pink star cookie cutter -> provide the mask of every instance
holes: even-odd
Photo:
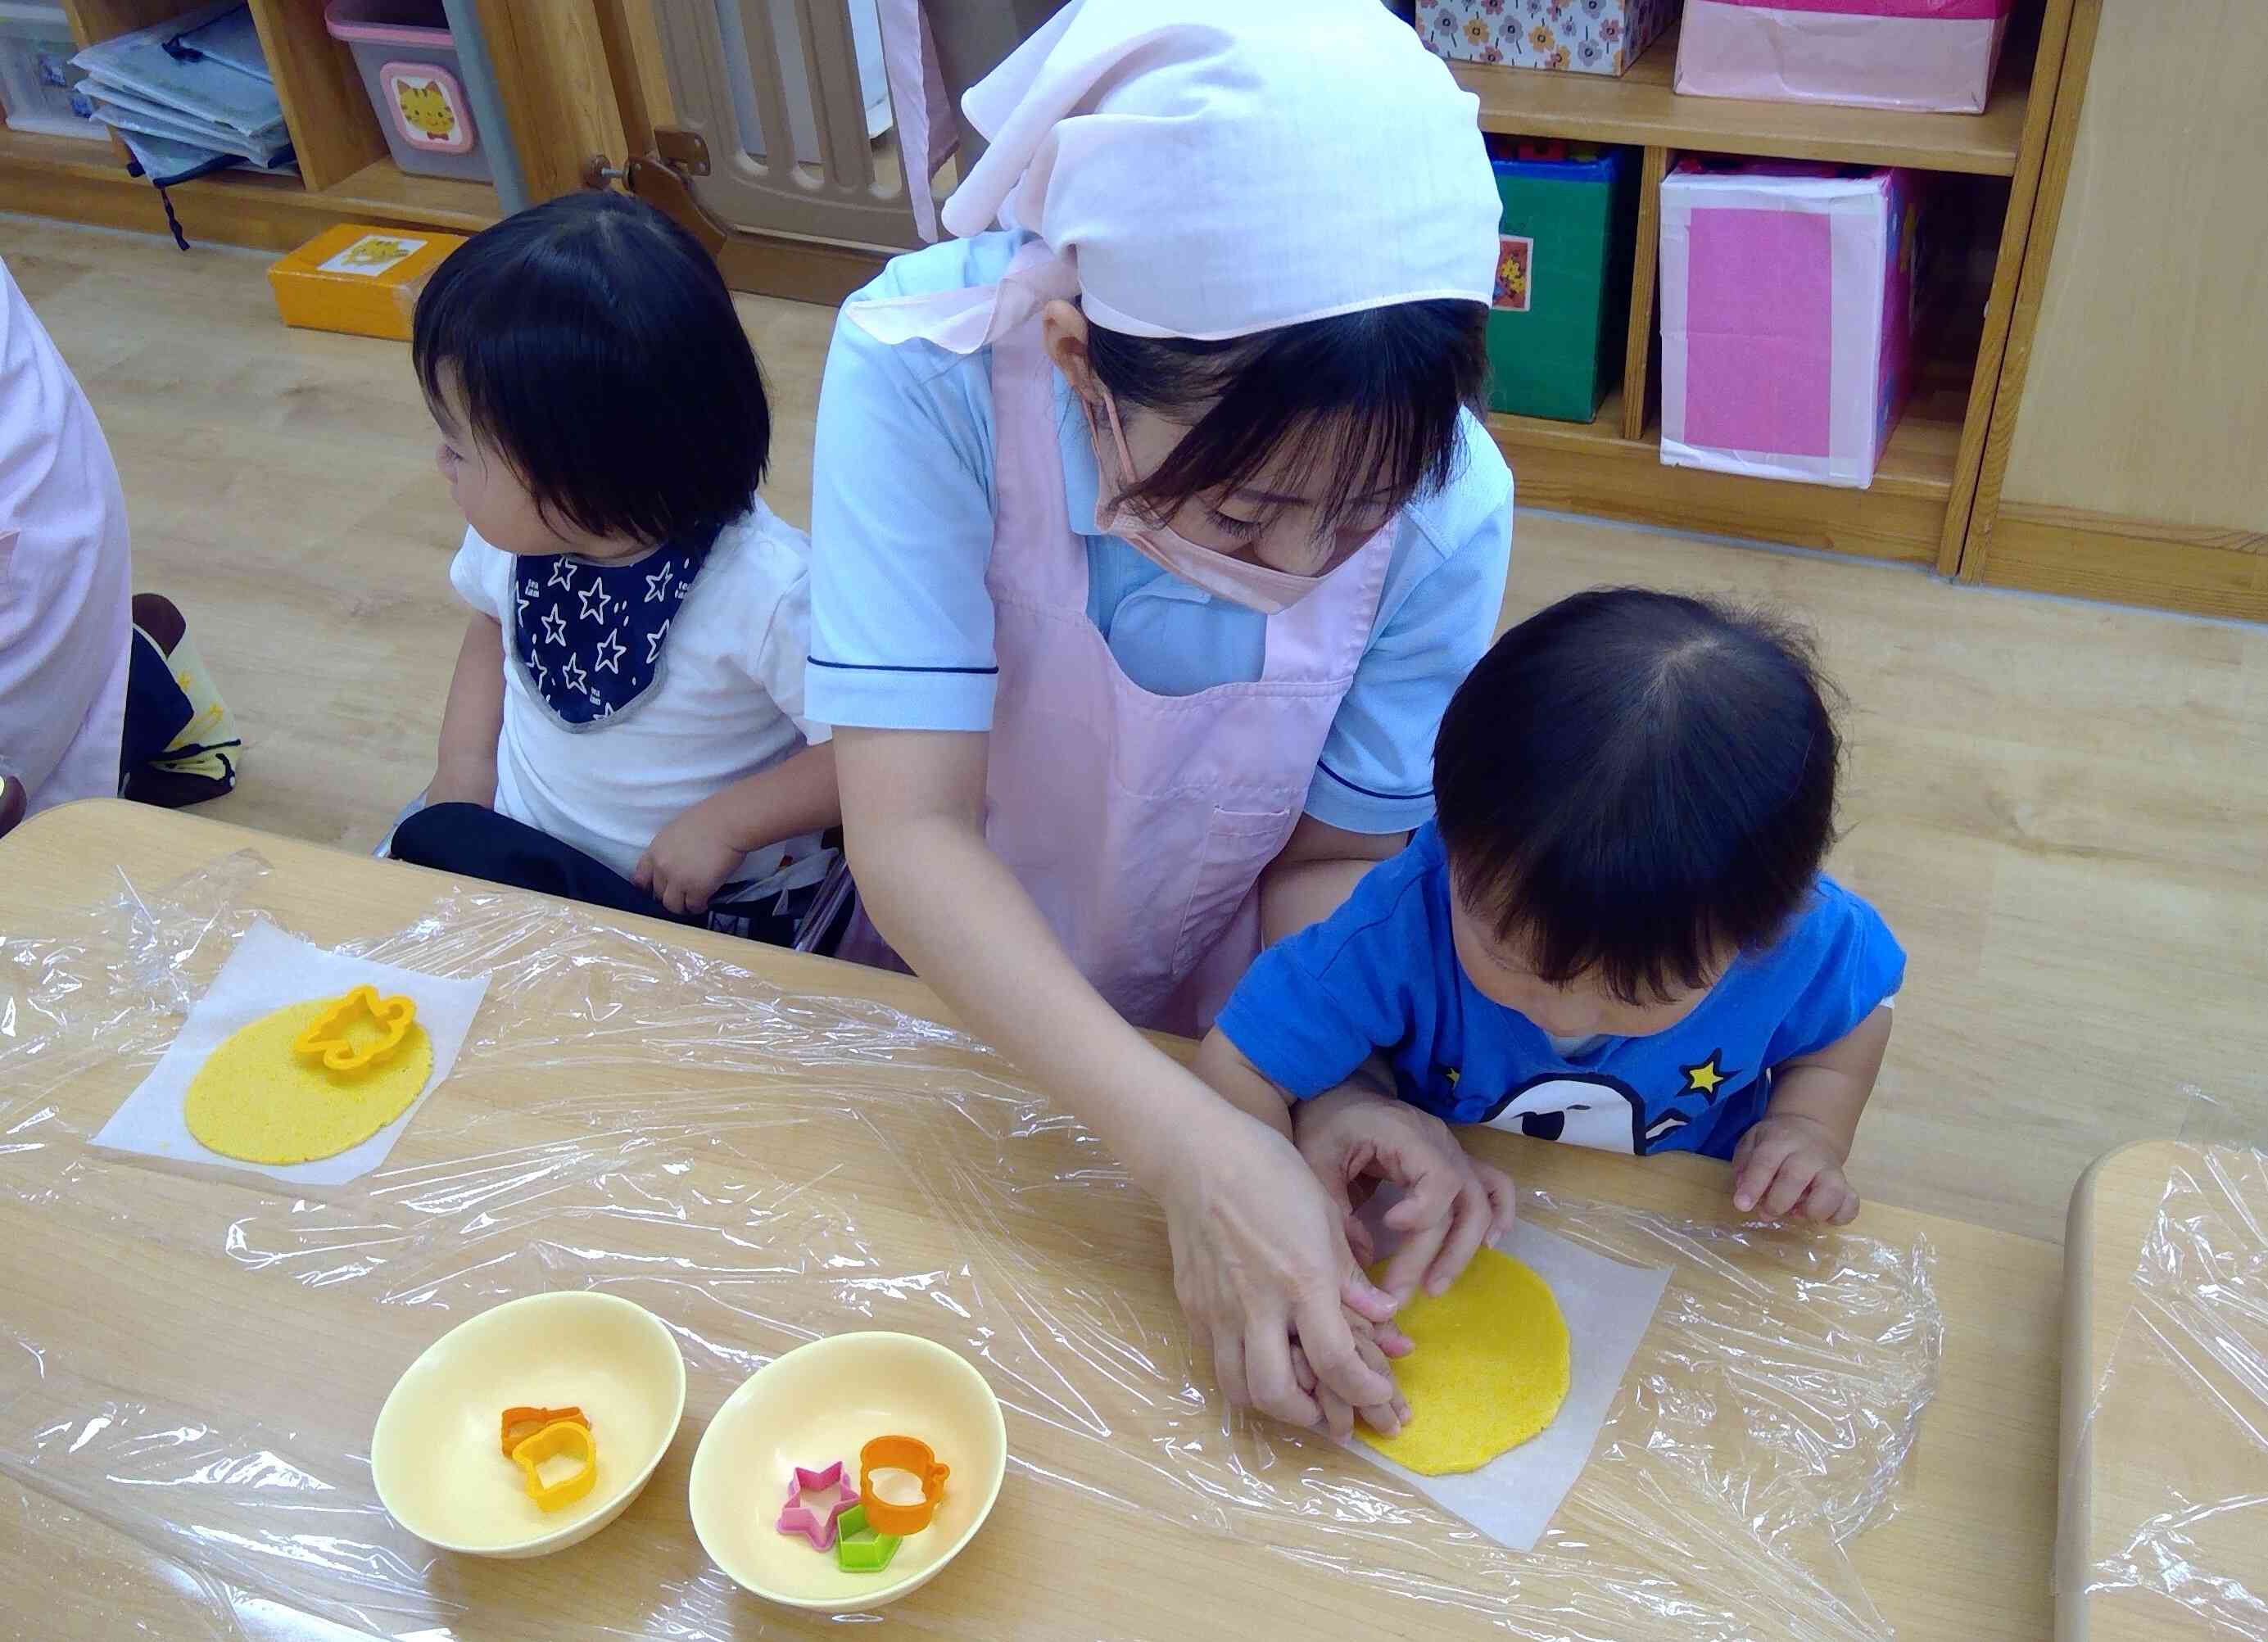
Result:
[[[792,1469],[783,1511],[775,1525],[781,1535],[804,1534],[816,1551],[827,1551],[835,1543],[839,1518],[860,1499],[858,1489],[845,1478],[845,1463],[839,1460],[822,1469]],[[802,1503],[806,1492],[832,1490],[836,1495],[832,1503],[816,1509]]]

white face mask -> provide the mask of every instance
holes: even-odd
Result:
[[[1105,493],[1122,494],[1130,485],[1134,465],[1113,400],[1106,394],[1103,402],[1115,450],[1116,464],[1104,460],[1101,436],[1091,407],[1087,413],[1103,489],[1099,489],[1094,523],[1096,533],[1122,538],[1154,563],[1210,593],[1267,615],[1280,613],[1320,586],[1326,577],[1294,575],[1230,556],[1191,541],[1177,532],[1125,506],[1112,507],[1104,498]]]

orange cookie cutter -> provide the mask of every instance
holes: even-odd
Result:
[[[949,1468],[937,1462],[933,1450],[924,1442],[902,1435],[886,1435],[868,1441],[860,1451],[859,1497],[866,1524],[880,1535],[909,1535],[926,1529],[943,1491]],[[880,1499],[873,1486],[872,1475],[877,1469],[903,1469],[917,1478],[923,1497],[917,1501],[901,1504]]]
[[[511,1458],[519,1444],[549,1425],[563,1422],[578,1424],[588,1430],[592,1423],[578,1406],[548,1408],[534,1406],[515,1406],[503,1410],[500,1425],[501,1450],[504,1457]]]
[[[549,1513],[588,1495],[597,1477],[595,1443],[588,1426],[571,1420],[563,1420],[549,1425],[519,1443],[512,1449],[512,1457],[523,1472],[526,1493],[541,1510]],[[543,1484],[539,1469],[544,1461],[563,1456],[578,1458],[582,1463],[576,1472],[555,1484]]]
[[[331,1003],[293,1040],[292,1051],[299,1057],[319,1057],[326,1070],[351,1076],[387,1061],[401,1049],[416,1020],[416,1002],[404,994],[380,998],[373,985],[360,984]],[[345,1030],[357,1014],[366,1015],[382,1032],[377,1041],[361,1049],[355,1048]]]

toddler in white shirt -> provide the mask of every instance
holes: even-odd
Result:
[[[829,732],[801,716],[808,626],[807,537],[775,517],[755,494],[769,457],[769,413],[758,365],[717,269],[688,233],[649,205],[595,191],[551,200],[478,234],[439,267],[417,303],[412,356],[441,438],[437,460],[469,526],[450,578],[473,611],[443,717],[437,770],[422,807],[398,825],[390,849],[395,858],[608,906],[790,942],[834,858],[822,836],[840,821]]]

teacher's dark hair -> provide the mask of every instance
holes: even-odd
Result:
[[[760,369],[716,266],[685,230],[650,205],[624,195],[584,190],[519,212],[475,236],[438,266],[416,303],[411,357],[429,403],[447,423],[446,383],[474,433],[504,456],[546,515],[594,535],[628,537],[649,544],[708,534],[746,512],[767,468],[770,423]]]
[[[1484,306],[1470,301],[1430,300],[1392,305],[1220,341],[1138,337],[1090,324],[1086,348],[1094,373],[1119,404],[1149,410],[1188,427],[1174,448],[1143,482],[1117,500],[1161,519],[1195,496],[1249,485],[1280,458],[1286,463],[1270,476],[1302,490],[1313,475],[1328,473],[1318,496],[1325,529],[1357,513],[1398,507],[1418,494],[1443,486],[1456,471],[1460,411],[1478,407],[1488,380]]]
[[[1584,592],[1550,607],[1505,633],[1455,692],[1438,733],[1434,775],[1440,829],[1458,901],[1550,984],[1594,975],[1623,1002],[1663,1001],[1710,984],[1716,960],[1767,946],[1805,902],[1832,842],[1841,745],[1810,637],[1775,615],[1702,599],[1627,588]]]

